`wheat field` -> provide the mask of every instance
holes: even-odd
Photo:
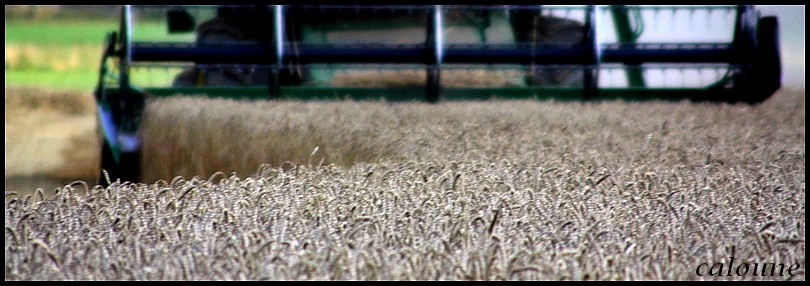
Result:
[[[5,280],[633,280],[771,280],[805,280],[805,116],[804,90],[783,90],[761,105],[676,102],[599,102],[509,101],[418,103],[269,101],[255,102],[177,97],[149,101],[143,123],[145,183],[116,182],[106,189],[79,181],[60,188],[56,195],[5,193]],[[738,263],[779,263],[800,265],[794,276],[698,276],[695,271],[701,263],[727,263],[732,255]]]
[[[53,189],[75,180],[94,182],[97,177],[100,159],[100,140],[97,135],[95,98],[89,93],[72,90],[54,90],[50,89],[7,86],[5,90],[4,106],[5,112],[5,178],[7,191],[11,187],[21,192],[30,193],[39,188],[43,188],[50,196]]]

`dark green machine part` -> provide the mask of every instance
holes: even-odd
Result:
[[[379,45],[363,46],[327,43],[303,44],[286,41],[305,38],[302,26],[310,22],[340,27],[328,21],[345,16],[339,13],[322,15],[300,7],[276,6],[250,10],[270,22],[257,32],[265,33],[268,41],[255,44],[206,44],[133,41],[132,28],[133,14],[130,5],[122,8],[120,30],[106,35],[96,96],[99,128],[102,139],[102,169],[98,182],[106,186],[119,180],[137,182],[140,176],[141,139],[138,132],[146,98],[172,96],[179,94],[202,94],[207,96],[254,100],[283,99],[308,100],[369,100],[438,102],[447,100],[548,99],[568,101],[621,99],[626,100],[677,100],[743,102],[756,103],[766,99],[781,87],[781,59],[779,53],[778,20],[774,17],[759,17],[753,6],[743,5],[735,6],[736,21],[732,43],[677,44],[675,48],[662,48],[637,42],[641,21],[637,7],[614,5],[606,7],[612,17],[618,44],[600,44],[597,31],[599,7],[591,6],[584,7],[583,39],[579,43],[566,47],[490,44],[470,45],[444,42],[442,31],[443,10],[441,6],[416,7],[427,11],[425,43],[414,45]],[[216,63],[271,66],[265,84],[242,86],[135,86],[129,73],[135,63],[170,62]],[[424,87],[377,88],[318,86],[302,84],[302,78],[289,78],[291,61],[306,65],[318,64],[337,65],[367,63],[423,65],[427,75]],[[544,66],[565,65],[582,71],[583,77],[580,86],[549,86],[537,85],[494,87],[442,87],[439,79],[443,69],[454,64]],[[646,63],[720,63],[730,65],[728,76],[705,86],[681,88],[649,87],[638,67]],[[541,6],[530,6],[510,11],[512,28],[516,39],[527,39],[533,19],[541,15]],[[198,23],[181,7],[171,6],[167,13],[169,34],[187,33]],[[626,87],[599,87],[599,71],[603,64],[623,65],[628,82]],[[482,42],[486,39],[484,28],[489,25],[491,10],[482,10],[479,21],[474,21]],[[345,11],[354,11],[351,17],[378,17],[360,6],[351,6]],[[395,18],[408,13],[391,12],[384,17]],[[395,8],[375,7],[367,10],[393,11]],[[233,8],[238,17],[239,8]]]
[[[623,5],[611,5],[610,10],[616,31],[619,43],[624,44],[635,44],[638,37],[643,26],[638,10],[632,10],[636,20],[636,24],[639,28],[634,31],[632,27],[630,18],[631,14],[627,7]],[[639,68],[630,68],[626,70],[628,81],[630,87],[644,87],[645,83],[643,75]],[[633,64],[629,64],[638,67],[641,63],[635,63]]]
[[[780,88],[782,79],[778,21],[775,16],[760,17],[753,6],[740,6],[737,10],[734,36],[733,41],[737,57],[741,61],[740,72],[735,73],[733,80],[735,84],[733,88],[737,93],[737,100],[752,103],[758,103],[764,101]]]
[[[98,183],[106,187],[117,180],[134,182],[139,180],[141,147],[138,133],[141,117],[144,107],[145,93],[134,88],[130,84],[130,76],[129,71],[131,44],[131,11],[129,6],[125,6],[122,10],[121,25],[120,33],[113,32],[108,34],[105,40],[101,65],[99,82],[95,94],[97,101],[97,117],[102,141],[101,163],[102,169],[99,174]],[[117,74],[109,71],[108,65],[113,58],[117,58]]]

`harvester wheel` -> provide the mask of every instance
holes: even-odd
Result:
[[[760,103],[768,98],[781,87],[781,63],[778,27],[778,19],[774,16],[762,17],[758,22],[756,57],[751,72],[751,89],[748,91],[746,99],[749,103]]]

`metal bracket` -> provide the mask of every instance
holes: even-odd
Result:
[[[427,29],[428,34],[426,39],[426,47],[430,56],[430,62],[427,67],[426,98],[428,102],[434,103],[438,101],[440,96],[440,68],[443,58],[443,44],[444,40],[443,35],[443,20],[442,5],[435,5],[433,10],[428,14]]]

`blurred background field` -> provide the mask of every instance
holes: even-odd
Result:
[[[46,193],[52,193],[54,189],[75,180],[96,181],[95,170],[99,164],[98,152],[99,144],[96,135],[95,102],[91,94],[98,80],[99,60],[101,55],[102,39],[107,32],[116,30],[118,6],[48,6],[20,5],[5,7],[5,185],[6,190],[13,189],[28,193],[41,187]]]
[[[120,6],[112,5],[79,6],[67,5],[12,5],[5,8],[5,188],[28,192],[41,188],[47,193],[52,193],[54,189],[76,180],[95,183],[99,164],[99,142],[96,133],[95,102],[92,93],[98,81],[103,39],[107,33],[118,30]],[[146,37],[157,38],[166,37],[165,24],[156,20],[144,19],[138,27],[138,33]],[[156,72],[149,75],[168,81],[165,73]]]
[[[90,93],[67,90],[48,89],[29,87],[7,87],[5,89],[5,173],[6,189],[12,188],[23,191],[32,191],[40,187],[50,192],[55,188],[75,180],[95,181],[96,171],[99,166],[99,143],[96,134],[95,102]]]
[[[118,6],[32,6],[6,6],[5,33],[5,57],[6,85],[23,86],[30,86],[88,91],[93,89],[97,84],[104,36],[109,32],[118,30]],[[145,19],[139,22],[137,34],[143,37],[153,39],[159,39],[167,36],[165,24],[156,20]]]

